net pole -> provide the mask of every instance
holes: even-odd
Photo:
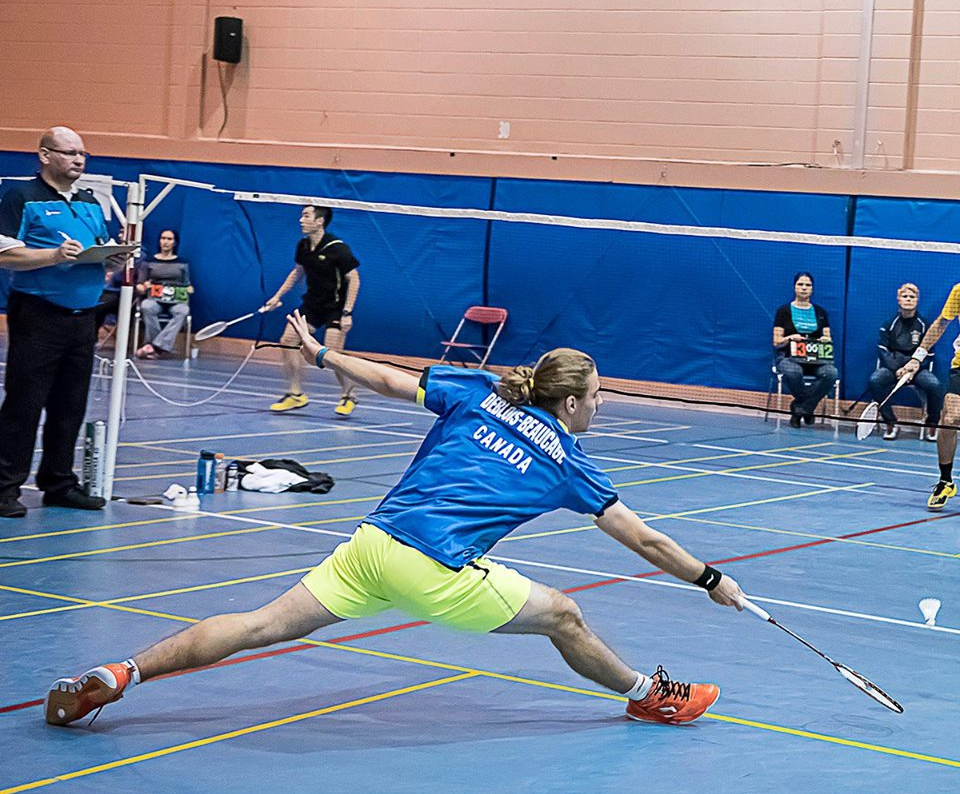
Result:
[[[117,317],[116,335],[113,374],[111,381],[104,460],[104,497],[108,502],[112,499],[122,410],[125,391],[127,364],[127,353],[133,301],[134,283],[133,255],[127,258]],[[128,183],[125,231],[127,240],[140,244],[142,236],[142,223],[143,195],[140,182]]]

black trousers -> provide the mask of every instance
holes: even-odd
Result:
[[[73,312],[28,294],[10,291],[8,310],[9,345],[5,378],[5,398],[0,411],[0,501],[20,496],[20,487],[29,476],[41,411],[46,410],[42,444],[42,456],[36,478],[37,486],[48,493],[57,493],[78,485],[78,479],[73,471],[75,446],[85,414],[96,341],[96,327],[94,309]]]

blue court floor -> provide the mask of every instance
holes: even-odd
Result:
[[[205,615],[256,607],[280,594],[335,547],[398,479],[432,420],[428,412],[366,393],[349,421],[334,419],[335,384],[319,371],[310,372],[308,408],[277,416],[266,409],[282,391],[279,366],[255,359],[224,394],[196,409],[167,405],[131,382],[118,462],[117,497],[157,495],[173,482],[191,485],[201,447],[244,458],[288,457],[331,474],[337,485],[328,495],[232,493],[208,495],[196,515],[115,500],[102,514],[41,507],[37,491],[26,491],[29,518],[0,524],[0,794],[51,788],[58,792],[277,792],[281,794],[431,792],[958,792],[960,786],[960,704],[955,694],[960,668],[960,522],[957,508],[929,514],[924,503],[937,474],[935,447],[906,431],[897,442],[857,441],[848,429],[776,427],[756,415],[609,399],[581,443],[612,476],[625,502],[651,523],[727,573],[781,622],[890,692],[906,709],[902,716],[887,711],[843,680],[831,666],[771,625],[713,604],[703,592],[665,576],[600,532],[583,516],[556,512],[521,528],[497,546],[491,556],[574,596],[597,632],[633,666],[651,673],[661,663],[676,680],[716,681],[723,691],[713,711],[693,725],[675,727],[636,723],[624,718],[624,701],[571,673],[547,640],[534,637],[461,635],[411,621],[400,612],[333,626],[297,642],[239,655],[215,667],[148,682],[104,710],[95,723],[59,729],[45,726],[39,702],[52,679],[126,657]],[[186,368],[179,360],[145,363],[142,371],[160,393],[184,403],[213,394],[239,362],[202,356]],[[927,595],[943,600],[936,627],[925,626],[917,605]],[[108,394],[95,385],[88,418],[105,418]]]

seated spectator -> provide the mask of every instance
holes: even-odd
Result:
[[[176,231],[167,229],[161,232],[158,242],[158,254],[141,264],[136,292],[141,296],[140,308],[145,330],[145,344],[136,351],[136,357],[150,359],[162,358],[172,350],[175,340],[189,313],[188,295],[193,293],[193,288],[190,284],[189,265],[178,257],[179,238]],[[160,318],[170,317],[165,326],[161,329]]]
[[[120,293],[123,282],[124,270],[122,268],[112,271],[106,269],[103,290],[95,310],[96,325],[99,330],[109,315],[117,315],[119,309]]]
[[[793,397],[790,407],[790,425],[799,429],[802,420],[809,425],[813,423],[816,409],[822,398],[827,395],[838,378],[837,368],[828,360],[821,363],[797,360],[791,356],[791,342],[812,341],[831,342],[831,335],[827,313],[821,306],[811,303],[813,280],[811,273],[801,272],[794,276],[795,300],[778,308],[774,319],[773,338],[776,359],[775,366],[782,377],[787,390]],[[810,384],[805,383],[805,377],[813,378]]]
[[[900,286],[897,293],[899,312],[881,326],[879,333],[878,365],[869,382],[871,398],[880,404],[887,397],[898,379],[898,372],[910,359],[922,340],[929,326],[928,322],[917,312],[919,289],[915,284],[907,282]],[[927,431],[920,435],[927,440],[935,442],[944,398],[941,384],[928,366],[918,370],[911,383],[925,395],[927,408]],[[895,440],[900,432],[892,404],[884,404],[880,410],[880,417],[887,426],[883,438],[887,440]]]

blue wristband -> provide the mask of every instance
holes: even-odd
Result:
[[[320,368],[324,368],[323,360],[329,348],[322,345],[316,356],[316,365]]]

